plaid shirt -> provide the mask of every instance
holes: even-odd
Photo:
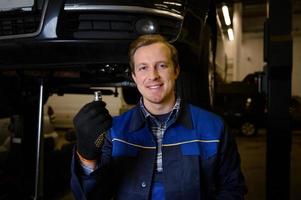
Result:
[[[162,121],[157,118],[148,111],[144,106],[142,98],[140,100],[139,104],[143,114],[148,123],[153,134],[156,138],[157,142],[157,153],[156,164],[157,172],[161,172],[163,171],[162,162],[162,141],[164,134],[166,130],[170,125],[174,123],[178,115],[180,108],[180,104],[181,100],[180,97],[178,97],[174,106],[172,110],[168,115],[166,119]]]

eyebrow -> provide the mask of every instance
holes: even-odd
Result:
[[[160,60],[156,62],[156,64],[159,63],[165,63],[167,64],[172,63],[167,60]],[[138,66],[136,67],[143,65],[148,65],[148,63],[143,62],[135,64],[135,66]]]
[[[139,63],[134,66],[138,66],[137,67],[144,65],[147,65],[147,63],[142,62],[144,63]]]

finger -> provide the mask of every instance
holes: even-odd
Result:
[[[103,122],[102,123],[102,128],[101,132],[103,132],[109,130],[112,126],[112,120],[110,119],[108,119]]]
[[[101,124],[106,121],[108,120],[112,121],[112,117],[111,115],[107,113],[108,114],[100,114],[93,117],[90,117],[88,120],[96,124],[98,123],[98,124],[102,123]]]

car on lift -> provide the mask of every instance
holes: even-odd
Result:
[[[176,88],[183,98],[196,105],[209,108],[212,82],[210,78],[214,72],[217,41],[217,29],[216,6],[213,0],[198,1],[194,0],[96,0],[9,0],[11,1],[0,1],[0,117],[17,116],[19,131],[17,135],[22,141],[15,144],[23,147],[12,148],[25,157],[26,162],[16,159],[15,166],[26,169],[31,169],[35,167],[36,135],[38,116],[38,105],[41,99],[39,95],[43,96],[42,103],[46,103],[48,96],[54,93],[60,94],[69,93],[92,93],[96,87],[122,87],[124,100],[130,104],[135,104],[139,96],[130,75],[128,61],[128,46],[138,35],[160,33],[176,46],[180,55],[179,60],[181,68],[181,72]],[[24,180],[17,179],[16,192],[12,195],[20,195],[19,199],[32,195],[34,178],[33,170],[26,174],[19,170],[18,172]]]
[[[12,109],[17,106],[10,104],[18,104],[15,99],[21,99],[16,96],[19,89],[23,90],[25,85],[30,85],[33,77],[43,78],[49,92],[67,92],[68,88],[89,88],[100,85],[105,86],[120,86],[124,88],[126,101],[133,104],[138,100],[131,95],[135,92],[128,65],[128,47],[131,41],[141,34],[147,34],[160,33],[176,46],[179,51],[182,74],[179,80],[178,88],[185,98],[197,105],[209,107],[209,85],[208,74],[214,61],[216,26],[216,13],[214,1],[175,0],[169,1],[157,0],[137,1],[81,0],[61,0],[57,1],[43,0],[26,0],[27,5],[6,7],[0,11],[0,74],[10,86],[9,90],[13,90],[14,94],[9,93],[6,100],[1,100],[4,109]],[[2,93],[8,88],[2,88]],[[29,91],[31,95],[37,92]],[[27,89],[32,90],[31,85]]]

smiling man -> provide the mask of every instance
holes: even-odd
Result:
[[[132,76],[136,84],[139,91],[143,97],[143,102],[145,107],[153,114],[164,114],[170,112],[175,103],[175,99],[176,99],[174,87],[175,87],[175,82],[179,74],[179,68],[178,64],[173,62],[171,58],[172,51],[172,47],[165,43],[160,42],[149,45],[140,47],[138,46],[131,51],[133,61],[132,66]]]
[[[133,80],[142,96],[138,105],[125,113],[112,119],[103,101],[89,103],[83,107],[75,117],[74,122],[78,139],[73,158],[72,169],[71,187],[76,199],[124,199],[129,200],[152,199],[156,200],[167,199],[211,199],[236,200],[244,198],[246,187],[240,167],[240,159],[234,139],[227,131],[226,127],[221,118],[209,112],[182,101],[175,91],[175,83],[180,71],[178,60],[177,50],[160,35],[145,35],[140,37],[131,44],[129,53]]]

